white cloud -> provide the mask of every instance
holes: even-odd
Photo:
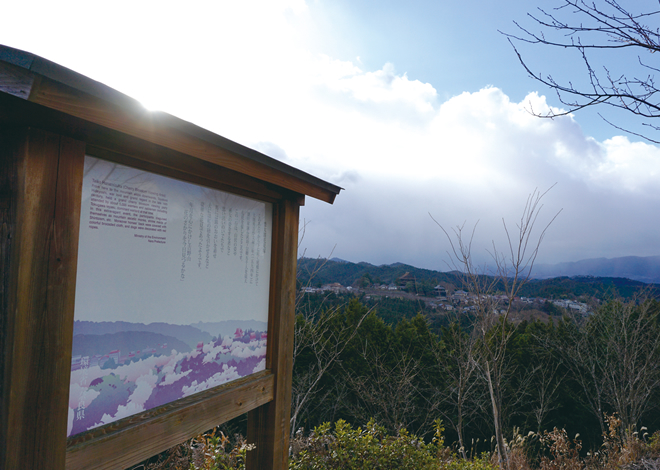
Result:
[[[660,193],[655,183],[660,165],[660,154],[655,146],[617,137],[601,143],[584,134],[573,115],[550,120],[540,119],[528,113],[530,103],[541,112],[545,105],[545,98],[533,92],[519,103],[512,102],[501,90],[491,87],[454,97],[438,107],[428,125],[414,128],[393,127],[390,123],[374,120],[359,128],[371,149],[344,147],[339,160],[340,168],[317,164],[315,172],[334,176],[346,168],[358,169],[361,179],[346,182],[346,192],[340,194],[332,209],[310,201],[302,216],[309,221],[305,243],[308,256],[327,255],[336,243],[335,256],[355,261],[387,262],[402,261],[427,267],[444,268],[447,245],[439,229],[430,221],[427,212],[432,212],[446,227],[480,220],[475,246],[488,248],[493,238],[504,247],[502,217],[512,225],[519,216],[527,195],[536,188],[544,190],[558,183],[545,199],[547,221],[560,209],[565,210],[551,228],[541,253],[541,259],[556,261],[594,256],[649,255],[660,251],[660,242],[648,243],[658,226],[639,212],[657,213]],[[352,135],[354,125],[346,125],[346,133]],[[325,162],[334,161],[329,150]],[[655,201],[640,206],[640,200]]]
[[[70,436],[71,432],[72,432],[73,426],[74,417],[75,413],[73,408],[69,407],[68,410],[67,431],[67,436]]]
[[[172,370],[168,370],[165,374],[166,374],[164,380],[157,385],[160,386],[167,386],[183,378],[184,378],[192,372],[192,369],[190,369],[180,373],[177,373]]]
[[[322,69],[329,74],[320,77],[328,88],[334,91],[348,94],[358,101],[365,102],[372,102],[376,104],[402,103],[424,113],[433,111],[433,103],[437,95],[436,91],[432,85],[415,80],[409,80],[406,74],[400,75],[396,74],[394,64],[386,63],[382,69],[374,72],[364,72],[353,64],[335,61],[331,62],[337,65],[337,71],[344,71],[340,75],[331,67]]]
[[[539,120],[529,113],[551,109],[545,97],[535,92],[515,103],[498,87],[471,90],[440,103],[436,84],[423,82],[387,63],[379,70],[366,69],[361,60],[345,61],[324,54],[323,43],[329,39],[316,37],[316,26],[304,0],[224,2],[190,1],[183,8],[180,3],[147,1],[138,3],[120,0],[103,12],[104,22],[88,21],[94,14],[89,3],[75,0],[57,4],[31,1],[30,9],[44,14],[31,16],[31,28],[9,22],[0,32],[0,43],[29,50],[100,80],[149,104],[276,157],[346,188],[332,207],[309,200],[301,215],[311,221],[305,238],[309,255],[327,254],[336,242],[335,256],[377,262],[403,261],[441,268],[445,249],[438,228],[429,220],[429,210],[448,226],[480,219],[481,243],[499,235],[502,217],[515,221],[527,195],[536,187],[544,189],[558,183],[545,202],[548,214],[564,207],[564,211],[548,235],[546,256],[562,261],[574,257],[660,253],[656,224],[648,214],[658,214],[660,154],[656,146],[616,136],[601,143],[583,133],[578,115]],[[2,12],[18,18],[28,6],[15,3]]]
[[[75,409],[80,407],[85,408],[89,406],[93,400],[99,396],[100,392],[89,388],[85,386],[82,387],[76,383],[71,382],[70,386],[69,401],[69,409]]]
[[[189,386],[183,386],[182,391],[184,397],[197,393],[239,378],[240,377],[234,366],[229,367],[227,364],[223,364],[223,371],[215,374],[206,380],[200,383],[195,381]]]
[[[142,407],[151,395],[158,379],[157,375],[150,373],[151,374],[141,376],[135,381],[136,387],[135,389],[128,399],[128,403],[133,403]],[[170,377],[167,375],[166,379]]]
[[[627,137],[617,136],[603,142],[605,158],[595,168],[591,178],[593,182],[602,187],[607,187],[620,192],[628,192],[648,195],[654,197],[660,196],[658,189],[658,183],[660,176],[660,149],[656,146],[641,142],[630,142]]]
[[[100,423],[95,423],[91,428],[99,426],[113,422],[123,418],[131,416],[135,414],[140,413],[144,411],[143,405],[134,402],[130,402],[125,405],[118,405],[117,411],[113,417],[108,414],[103,414],[102,418]]]
[[[266,369],[266,361],[265,357],[258,363],[257,363],[253,369],[252,373],[256,373]]]

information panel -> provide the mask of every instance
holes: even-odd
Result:
[[[80,228],[69,408],[68,437],[76,434],[173,401],[265,369],[272,228],[272,204],[196,185],[87,156],[85,162]]]

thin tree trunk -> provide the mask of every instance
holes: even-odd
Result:
[[[463,425],[462,408],[462,404],[459,403],[458,408],[458,419],[457,428],[459,443],[460,448],[463,459],[467,461],[467,456],[464,443],[463,436]]]
[[[488,384],[492,407],[496,439],[498,450],[500,468],[507,470],[509,469],[508,458],[502,434],[500,411],[493,385],[490,367],[490,363],[486,362],[486,376]]]

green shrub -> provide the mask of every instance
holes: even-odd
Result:
[[[335,423],[334,427],[329,423],[318,426],[308,438],[297,436],[293,446],[296,450],[290,460],[289,469],[294,470],[385,470],[389,469],[416,470],[496,470],[485,458],[469,461],[458,460],[444,445],[442,434],[444,430],[440,421],[436,421],[436,433],[432,443],[428,444],[421,439],[402,428],[396,436],[389,436],[383,427],[378,425],[372,420],[363,428],[359,427],[355,429],[345,421],[340,420]]]
[[[460,458],[457,458],[438,467],[443,470],[496,470],[498,469],[497,465],[493,465],[490,461],[490,457],[488,454],[470,461],[468,459],[467,461]]]

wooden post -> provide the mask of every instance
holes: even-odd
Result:
[[[66,437],[72,337],[83,163],[85,148],[84,143],[41,130],[27,129],[5,131],[0,148],[2,191],[0,197],[0,216],[3,235],[0,268],[3,281],[0,317],[0,342],[3,364],[0,369],[2,389],[0,448],[0,469],[31,468],[63,470],[65,465]]]
[[[273,206],[273,232],[271,284],[270,313],[269,318],[267,368],[271,369],[275,375],[274,400],[248,413],[248,442],[255,444],[256,448],[248,452],[246,466],[247,470],[286,470],[288,466],[289,436],[293,358],[293,340],[295,321],[295,301],[299,208],[299,202],[295,200],[285,200]]]

